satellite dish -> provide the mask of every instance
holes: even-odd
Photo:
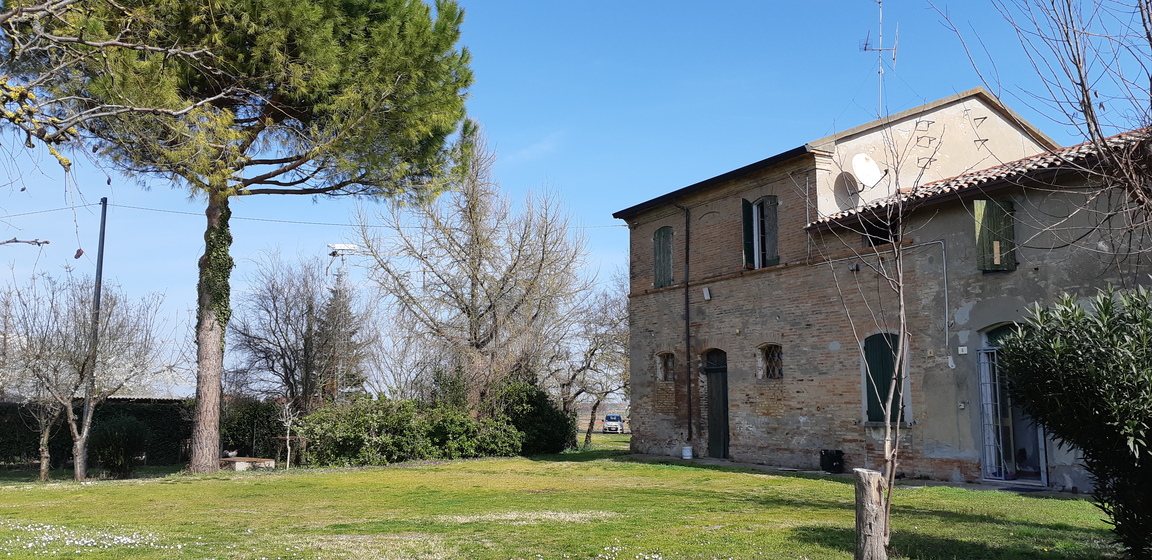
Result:
[[[875,160],[863,153],[859,153],[852,157],[852,172],[864,187],[874,187],[883,178],[884,174],[879,168]]]

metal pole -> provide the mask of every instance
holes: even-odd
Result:
[[[95,391],[95,372],[97,360],[97,352],[99,333],[99,324],[102,288],[102,276],[107,206],[107,197],[101,197],[101,216],[95,277],[91,328],[90,335],[90,364],[85,407],[85,415],[90,414],[91,398]]]
[[[87,381],[85,388],[82,422],[83,435],[73,448],[77,467],[76,476],[79,481],[87,477],[88,458],[87,447],[87,435],[91,426],[96,388],[95,376],[97,368],[100,308],[102,287],[102,274],[107,206],[107,197],[101,197],[101,218],[96,271],[94,285],[94,293],[92,313],[91,317],[92,321],[90,335],[90,349],[88,355]]]

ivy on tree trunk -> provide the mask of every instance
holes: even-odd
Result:
[[[230,318],[230,276],[234,263],[229,251],[232,240],[229,224],[231,214],[227,193],[222,190],[215,190],[210,193],[206,211],[205,252],[199,261],[198,303],[196,332],[198,365],[195,417],[189,471],[199,473],[216,472],[219,468],[219,418],[222,387],[222,377],[225,328]]]

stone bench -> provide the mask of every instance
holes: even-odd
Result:
[[[266,468],[275,469],[275,459],[244,457],[228,457],[220,459],[220,467],[225,470],[244,471],[251,469],[257,469]]]

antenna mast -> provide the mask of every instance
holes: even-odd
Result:
[[[891,52],[892,62],[893,69],[896,64],[896,53],[898,45],[898,27],[897,25],[896,38],[891,48],[884,48],[883,37],[883,0],[875,0],[878,6],[879,21],[878,40],[877,46],[873,47],[867,37],[862,47],[862,51],[867,52],[877,52],[878,74],[878,93],[877,118],[883,117],[883,85],[884,73],[883,58],[884,52]]]

